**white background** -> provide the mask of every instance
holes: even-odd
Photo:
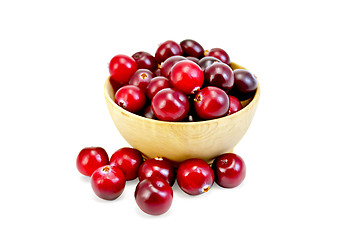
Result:
[[[360,239],[360,227],[359,86],[360,43],[359,30],[360,17],[356,1],[214,1],[40,1],[0,1],[0,88],[1,120],[0,233],[0,239],[218,239]],[[173,205],[165,215],[155,217],[144,214],[136,205],[133,194],[137,181],[128,182],[125,191],[116,201],[99,200],[92,191],[89,180],[78,173],[75,164],[76,155],[85,146],[102,146],[111,154],[117,149],[128,145],[116,130],[106,107],[103,95],[103,84],[108,75],[107,64],[113,56],[120,53],[131,55],[137,51],[147,51],[154,54],[159,43],[170,39],[178,42],[187,38],[195,39],[207,49],[220,47],[228,51],[233,61],[245,66],[257,75],[262,88],[258,110],[248,132],[234,150],[243,157],[247,165],[247,175],[243,184],[234,189],[222,189],[215,185],[208,193],[195,197],[187,196],[175,184]]]

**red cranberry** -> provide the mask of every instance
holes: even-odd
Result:
[[[146,93],[146,89],[154,74],[150,70],[146,69],[138,69],[131,77],[129,81],[129,84],[132,85],[137,86],[145,93]]]
[[[234,74],[232,69],[227,65],[219,62],[220,63],[214,63],[210,66],[206,68],[205,73],[205,82],[209,85],[218,87],[226,91],[230,90],[233,87],[234,83]]]
[[[214,182],[214,173],[210,166],[204,161],[200,159],[194,158],[193,159],[189,159],[181,163],[178,169],[177,174],[177,181],[180,188],[186,193],[190,195],[198,195],[208,191],[212,186]]]
[[[117,167],[124,173],[126,180],[132,180],[136,178],[137,178],[138,170],[143,160],[141,152],[136,149],[127,147],[125,147],[118,150],[111,156],[110,161],[110,165],[116,167]]]
[[[122,87],[116,92],[115,97],[115,103],[122,107],[123,108],[131,112],[135,113],[142,109],[144,106],[146,102],[146,97],[142,90],[138,87],[133,85],[127,85]]]
[[[246,173],[246,167],[244,162],[242,158],[235,154],[231,153],[227,153],[219,156],[215,159],[212,166],[215,174],[215,180],[217,184],[225,188],[232,188],[237,186],[241,184],[245,177]]]
[[[99,147],[90,147],[82,149],[78,155],[76,163],[78,171],[82,174],[86,176],[91,176],[94,171],[100,167],[109,164],[109,158],[107,153],[103,148]]]
[[[141,181],[146,178],[154,177],[158,177],[162,178],[168,182],[171,186],[174,184],[175,178],[175,174],[174,169],[171,163],[165,159],[163,158],[151,158],[142,163],[139,169],[138,174],[139,181]]]
[[[230,63],[230,58],[229,56],[223,49],[219,48],[214,48],[210,50],[207,56],[211,56],[217,58],[223,62],[224,63],[229,65],[231,62]]]
[[[137,204],[142,211],[148,214],[153,215],[159,215],[163,214],[168,211],[171,206],[173,197],[173,192],[171,187],[164,179],[155,177],[153,178],[147,178],[139,182],[136,187],[135,194],[135,199]]]
[[[228,113],[229,107],[229,98],[225,91],[216,87],[210,86],[204,88],[197,93],[194,99],[194,103],[196,112],[199,117],[203,119],[211,119],[218,118],[224,116]]]
[[[250,98],[255,92],[257,88],[257,81],[254,75],[250,72],[246,70],[242,69],[237,69],[235,70],[234,71],[234,81],[235,79],[234,85],[234,89],[237,95],[240,100],[244,100]]]
[[[165,88],[170,88],[170,83],[168,79],[165,77],[160,76],[153,78],[150,82],[147,87],[146,92],[147,97],[151,100],[154,97],[157,92]]]
[[[162,76],[161,69],[159,68],[155,70],[154,73],[155,76]]]
[[[220,60],[214,57],[208,56],[205,57],[199,60],[198,64],[203,72],[207,69],[206,68],[210,66],[214,63],[221,62]]]
[[[154,113],[159,120],[170,121],[180,121],[185,118],[189,111],[189,102],[186,96],[181,92],[170,88],[166,88],[159,91],[153,98],[151,104]]]
[[[200,58],[204,57],[204,50],[202,46],[197,42],[193,40],[189,39],[188,39],[181,41],[180,45],[183,51],[183,55],[186,56],[191,56],[196,58]]]
[[[146,52],[141,51],[132,55],[137,64],[138,69],[148,69],[151,71],[155,71],[157,68],[158,70],[158,64],[154,56]]]
[[[152,109],[151,105],[150,105],[146,107],[144,111],[143,116],[150,119],[157,119]]]
[[[180,45],[173,41],[169,40],[161,44],[160,45],[157,50],[155,55],[155,59],[156,59],[158,63],[164,62],[166,59],[172,56],[178,55],[182,55],[182,53],[183,53]]]
[[[181,61],[175,64],[172,69],[170,75],[170,82],[173,87],[181,91],[186,95],[193,94],[199,91],[204,81],[204,75],[202,71],[199,66],[195,63],[191,61],[187,60],[188,61]]]
[[[243,105],[242,107],[241,103],[236,97],[232,96],[229,95],[230,106],[229,109],[228,115],[230,115],[236,112],[237,112],[243,108]]]
[[[108,165],[96,169],[91,177],[91,185],[96,195],[101,198],[107,200],[113,200],[117,198],[121,195],[124,190],[126,180],[124,175],[119,168]]]
[[[109,69],[111,82],[115,91],[122,86],[128,84],[130,78],[134,73],[137,69],[137,65],[135,60],[131,57],[122,54],[118,55],[117,55],[112,58],[109,64]]]
[[[161,66],[161,72],[162,76],[169,77],[172,68],[176,63],[180,61],[186,60],[188,59],[182,56],[173,56],[171,57],[170,57],[163,62]]]
[[[196,113],[196,112],[194,104],[194,99],[195,95],[189,95],[188,97],[187,95],[189,102],[190,106],[188,115],[184,120],[187,122],[192,122],[201,121],[201,117],[200,119]]]
[[[199,59],[194,57],[189,56],[185,58],[187,59],[194,62],[194,63],[198,64],[199,63]]]

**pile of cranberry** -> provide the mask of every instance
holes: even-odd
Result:
[[[116,104],[129,111],[148,118],[166,121],[197,121],[213,119],[232,114],[243,108],[241,101],[251,98],[257,89],[256,77],[250,72],[244,69],[233,70],[230,66],[230,58],[226,51],[220,48],[214,48],[207,52],[199,43],[193,40],[186,39],[179,44],[170,40],[160,44],[154,56],[144,51],[134,53],[132,57],[120,54],[113,57],[109,63],[110,81],[114,89]]]
[[[186,160],[176,167],[171,160],[164,158],[152,158],[144,161],[141,152],[133,148],[125,147],[118,150],[111,156],[110,161],[106,151],[100,147],[83,148],[78,155],[76,163],[78,171],[86,176],[91,177],[91,186],[97,196],[106,200],[113,200],[119,197],[123,193],[127,180],[139,179],[135,192],[135,200],[140,209],[146,213],[152,215],[160,215],[168,211],[172,203],[173,197],[173,192],[172,187],[176,179],[179,187],[186,193],[190,195],[198,195],[207,192],[212,186],[214,181],[220,186],[226,188],[232,188],[237,186],[244,180],[246,172],[245,164],[242,158],[235,154],[231,153],[226,153],[217,157],[212,164],[212,168],[206,161],[196,158]]]
[[[247,70],[241,69],[232,70],[229,56],[223,49],[215,48],[205,52],[203,48],[197,41],[187,39],[178,44],[173,41],[166,41],[159,46],[154,56],[146,52],[137,52],[130,57],[125,55],[117,55],[111,59],[109,66],[110,80],[115,93],[115,103],[128,111],[148,118],[166,121],[200,121],[218,118],[235,113],[243,108],[241,101],[252,98],[257,88],[257,82],[255,76]],[[148,159],[144,161],[142,153],[137,149],[125,147],[120,149],[113,154],[110,159],[106,151],[100,147],[90,147],[81,150],[77,158],[77,168],[79,172],[91,178],[91,185],[96,195],[102,199],[111,200],[118,198],[124,190],[126,181],[130,180],[139,179],[135,192],[135,201],[143,212],[153,215],[160,215],[168,211],[172,203],[173,195],[172,187],[175,181],[184,192],[190,195],[197,195],[207,192],[215,181],[220,187],[231,188],[238,186],[245,179],[246,169],[243,159],[234,153],[226,153],[216,157],[211,166],[203,160],[198,158],[188,159],[177,165],[172,161],[163,157]]]

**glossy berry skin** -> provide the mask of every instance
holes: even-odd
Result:
[[[159,68],[157,69],[153,72],[155,76],[162,76],[161,69]]]
[[[187,116],[184,120],[184,121],[188,122],[192,122],[201,121],[202,119],[197,116],[196,111],[194,105],[194,99],[195,95],[190,95],[188,96],[187,96],[189,101],[190,107],[189,112]]]
[[[194,94],[199,91],[204,81],[204,75],[202,71],[198,65],[191,61],[187,60],[185,61],[181,61],[175,64],[172,69],[170,73],[170,80],[171,86],[172,86],[187,95]]]
[[[198,64],[203,72],[205,71],[207,67],[208,67],[214,63],[221,62],[220,60],[214,57],[208,56],[205,57],[199,60]]]
[[[151,158],[142,163],[139,169],[138,174],[139,181],[141,181],[146,178],[157,177],[161,178],[168,182],[171,186],[174,184],[175,180],[175,172],[173,167],[171,163],[165,159],[163,158]]]
[[[220,60],[224,63],[229,65],[231,63],[229,55],[228,56],[227,52],[220,48],[214,48],[210,50],[207,56],[215,57],[216,58]]]
[[[135,199],[137,204],[142,211],[148,214],[153,215],[159,215],[163,214],[168,211],[171,206],[173,198],[173,192],[171,187],[164,179],[160,178],[152,177],[154,178],[147,178],[139,182],[136,187],[135,192]]]
[[[150,119],[157,119],[152,109],[151,105],[150,105],[146,107],[144,111],[143,116]]]
[[[240,100],[244,100],[250,98],[255,92],[257,88],[257,81],[254,75],[250,72],[246,70],[242,69],[238,69],[234,70],[234,93],[235,91]]]
[[[186,58],[186,59],[192,61],[197,64],[199,63],[199,59],[194,57],[189,56],[187,57]]]
[[[129,83],[130,77],[134,74],[137,69],[137,64],[135,60],[131,57],[121,54],[114,56],[111,60],[109,64],[110,80],[112,84],[115,91],[120,87]]]
[[[245,177],[246,173],[246,167],[244,162],[242,158],[235,154],[231,153],[227,153],[219,156],[214,160],[212,167],[215,174],[215,179],[216,183],[222,187],[227,188],[232,188],[237,186],[241,184]]]
[[[129,84],[132,85],[137,86],[145,93],[146,93],[146,89],[149,83],[153,77],[155,75],[150,70],[146,69],[138,69],[131,77],[129,81]]]
[[[117,198],[121,195],[124,190],[126,181],[125,176],[119,168],[108,165],[96,169],[91,177],[91,185],[93,190],[97,196],[103,199],[108,200],[113,200]]]
[[[177,174],[177,182],[180,188],[186,193],[190,195],[198,195],[208,191],[212,186],[214,182],[214,173],[210,166],[204,161],[200,159],[194,158],[193,159],[189,159],[181,163],[178,169]]]
[[[146,52],[140,51],[141,52],[137,52],[131,56],[136,61],[138,70],[139,69],[148,69],[151,71],[156,71],[154,70],[158,69],[158,64],[154,56]]]
[[[163,62],[168,58],[172,56],[178,55],[182,55],[183,54],[181,46],[175,42],[170,40],[168,40],[161,44],[160,45],[157,50],[155,54],[155,58],[158,63],[162,63]]]
[[[168,121],[180,121],[184,119],[187,115],[189,111],[189,102],[185,94],[179,91],[170,88],[166,88],[159,91],[153,98],[151,102],[152,109],[155,115],[159,120]]]
[[[139,87],[132,85],[127,85],[122,87],[116,92],[115,97],[115,103],[117,104],[126,110],[135,113],[141,110],[144,106],[146,102],[146,97],[144,93]]]
[[[150,82],[147,87],[146,92],[147,97],[151,100],[155,95],[157,92],[161,90],[166,88],[170,88],[170,82],[168,78],[162,76],[158,76],[158,77],[153,78]]]
[[[217,118],[227,115],[230,105],[229,98],[225,91],[216,87],[210,86],[204,88],[197,93],[194,99],[194,104],[197,115],[204,120]]]
[[[204,57],[204,50],[202,46],[197,42],[193,40],[189,39],[188,39],[181,41],[180,45],[183,51],[183,55],[185,56],[189,56],[194,57],[199,59],[203,57]]]
[[[227,65],[219,62],[220,63],[214,63],[210,66],[206,68],[205,73],[205,81],[207,85],[215,86],[220,88],[227,92],[228,91],[233,87],[234,83],[234,74],[232,69]]]
[[[229,95],[230,106],[229,108],[228,115],[230,115],[236,112],[237,112],[243,108],[243,107],[241,103],[236,97]]]
[[[89,147],[87,148],[83,148],[79,153],[77,157],[76,164],[78,171],[82,174],[90,177],[94,171],[100,167],[104,166],[108,164],[109,164],[109,158],[107,153],[103,148],[99,147]]]
[[[118,150],[111,156],[110,161],[110,165],[118,168],[122,171],[125,176],[126,180],[132,180],[136,178],[137,178],[137,174],[140,166],[142,164],[143,160],[141,152],[136,149],[127,147],[125,147]]]
[[[163,62],[161,66],[161,72],[162,76],[169,77],[172,68],[176,63],[184,60],[188,60],[188,59],[182,56],[173,56],[171,57],[170,57]]]

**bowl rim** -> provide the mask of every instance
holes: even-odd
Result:
[[[260,95],[260,88],[258,80],[257,81],[257,88],[254,96],[248,104],[237,112],[230,115],[226,115],[222,117],[214,119],[197,121],[195,122],[180,122],[182,121],[177,122],[165,121],[156,119],[152,119],[141,116],[126,110],[122,108],[118,105],[115,102],[110,96],[110,94],[108,90],[110,84],[110,88],[112,88],[110,82],[110,77],[109,75],[105,82],[104,87],[104,93],[106,100],[112,104],[112,106],[113,106],[124,114],[143,121],[147,121],[158,124],[173,125],[182,126],[180,125],[187,126],[191,126],[200,125],[206,123],[215,123],[223,120],[226,119],[236,118],[237,116],[241,114],[248,109],[253,108],[257,103],[259,99]],[[235,69],[243,69],[247,70],[247,69],[237,64],[232,62],[231,65],[235,67]]]

